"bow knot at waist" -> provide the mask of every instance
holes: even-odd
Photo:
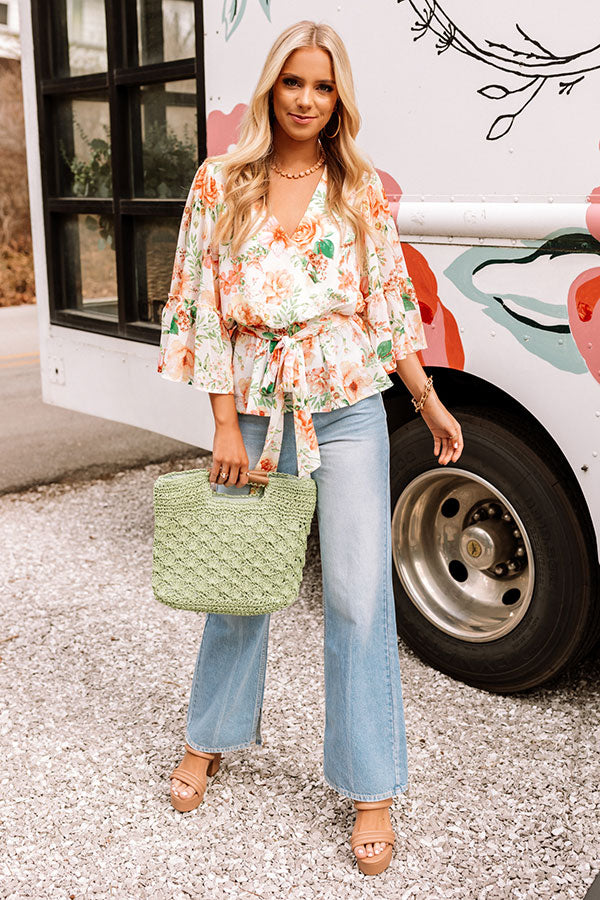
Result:
[[[315,336],[329,330],[335,325],[352,318],[343,314],[329,311],[326,315],[301,322],[296,322],[284,328],[278,329],[270,329],[263,326],[255,326],[244,323],[235,323],[234,332],[251,334],[271,343],[271,352],[279,346],[285,347],[287,349],[306,338]]]
[[[238,332],[250,334],[269,342],[269,359],[259,389],[261,394],[268,395],[278,392],[293,394],[296,402],[305,407],[308,400],[304,351],[301,345],[304,340],[318,335],[330,330],[342,320],[347,321],[349,316],[330,312],[325,316],[301,323],[294,323],[285,329],[268,329],[242,324],[236,324]]]
[[[314,425],[308,407],[309,400],[306,375],[305,358],[302,341],[330,330],[343,320],[348,321],[348,315],[329,312],[326,316],[290,325],[287,329],[273,330],[238,323],[235,328],[241,333],[252,334],[270,343],[268,360],[259,387],[259,394],[274,397],[263,453],[255,468],[270,471],[276,470],[280,452],[283,429],[284,403],[284,393],[292,394],[292,401],[299,476],[307,476],[320,465],[320,457]],[[255,401],[249,397],[247,412],[262,414]]]

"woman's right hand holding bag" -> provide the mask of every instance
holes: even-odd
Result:
[[[213,461],[210,472],[209,479],[210,483],[241,487],[248,483],[248,471],[249,461],[239,424],[238,415],[235,405],[233,394],[227,394],[209,393],[215,422],[215,432],[213,442]],[[222,472],[228,475],[226,479],[220,476]]]

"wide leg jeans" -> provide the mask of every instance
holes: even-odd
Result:
[[[371,801],[396,796],[407,788],[407,752],[392,580],[388,433],[382,395],[379,391],[345,408],[312,413],[322,462],[311,474],[317,484],[317,512],[323,581],[325,720],[323,750],[324,781],[337,792],[352,799]],[[206,618],[193,678],[187,721],[186,742],[194,749],[210,752],[235,750],[262,743],[260,728],[265,680],[270,615],[240,616],[209,613]],[[251,469],[256,465],[262,451],[269,418],[241,413],[238,418]],[[296,450],[292,413],[286,413],[278,471],[297,475]],[[218,492],[246,492],[250,489],[218,485]],[[280,610],[277,615],[294,614],[287,610]]]

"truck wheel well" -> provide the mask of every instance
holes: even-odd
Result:
[[[538,419],[513,397],[500,388],[473,374],[447,367],[425,366],[427,374],[432,375],[436,392],[445,406],[451,411],[465,405],[479,408],[483,417],[494,419],[494,410],[501,410],[528,424],[537,434],[539,442],[543,444],[547,460],[570,493],[573,502],[581,517],[580,521],[587,530],[597,554],[597,541],[588,505],[571,465],[555,440]],[[410,394],[396,372],[389,375],[395,386],[382,393],[388,418],[388,428],[390,433],[415,418],[415,413]]]

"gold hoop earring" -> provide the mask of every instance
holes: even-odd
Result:
[[[338,123],[336,131],[331,135],[326,132],[325,127],[323,128],[322,132],[328,139],[332,139],[338,135],[341,125],[341,118],[338,110],[336,109],[335,111],[337,115],[338,119]]]

